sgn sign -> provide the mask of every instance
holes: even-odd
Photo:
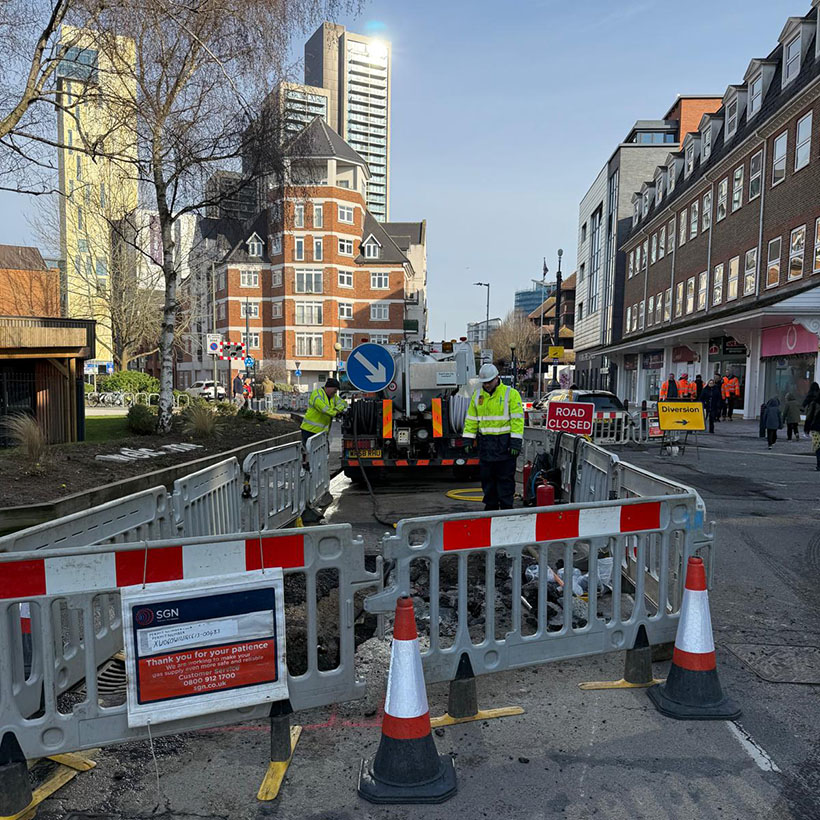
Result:
[[[553,401],[548,403],[546,426],[548,430],[581,435],[593,435],[593,421],[595,407],[593,403],[570,402]]]

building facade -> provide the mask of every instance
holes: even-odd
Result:
[[[0,316],[57,317],[61,315],[60,293],[60,269],[48,266],[37,247],[0,245]]]
[[[661,120],[638,120],[603,167],[580,203],[578,228],[576,328],[576,377],[580,387],[614,390],[616,382],[616,371],[606,353],[606,348],[621,338],[622,298],[626,257],[620,249],[629,234],[633,209],[631,195],[670,151],[677,149],[686,129],[696,129],[704,112],[716,110],[722,104],[719,96],[679,96]]]
[[[487,348],[487,342],[491,334],[500,326],[502,322],[501,318],[490,318],[492,319],[469,323],[467,326],[466,339],[468,343]]]
[[[343,25],[324,22],[305,45],[305,81],[307,85],[326,89],[329,94],[329,124],[367,162],[371,176],[367,186],[366,201],[368,209],[378,221],[389,221],[390,167],[390,123],[391,47],[389,42],[347,31]]]
[[[550,296],[554,288],[554,284],[549,284],[545,286],[535,285],[531,289],[516,290],[514,297],[514,312],[519,315],[526,316],[538,308],[540,304],[544,301],[544,296]]]
[[[688,134],[633,194],[632,227],[623,248],[628,263],[624,288],[623,341],[608,351],[623,367],[618,393],[635,401],[656,399],[660,380],[669,373],[701,374],[705,382],[714,372],[736,374],[741,380],[744,416],[754,419],[763,400],[791,392],[802,398],[816,377],[820,318],[820,152],[820,44],[817,1],[805,17],[788,17],[774,49],[765,57],[751,60],[742,82],[728,86],[719,110],[701,117],[697,130]]]

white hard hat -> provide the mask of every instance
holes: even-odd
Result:
[[[490,363],[487,363],[481,366],[478,376],[480,383],[487,383],[493,380],[499,375],[496,366]]]

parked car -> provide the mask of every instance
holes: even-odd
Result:
[[[614,394],[603,390],[561,389],[552,391],[538,403],[545,409],[546,403],[556,401],[569,401],[589,403],[594,404],[596,412],[606,412],[625,411],[625,407],[621,400]]]
[[[184,391],[190,396],[210,400],[214,400],[214,383],[211,379],[204,381],[198,381]],[[221,385],[217,384],[216,389],[216,399],[221,400],[226,399],[226,389]]]

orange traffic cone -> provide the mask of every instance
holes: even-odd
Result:
[[[412,601],[410,597],[402,597],[397,602],[391,658],[380,745],[374,759],[362,761],[358,785],[358,795],[373,803],[392,804],[439,803],[455,795],[457,788],[454,760],[448,755],[438,755],[431,733],[430,720]]]
[[[724,695],[718,678],[704,566],[701,557],[690,557],[688,561],[685,586],[671,667],[666,683],[648,688],[647,693],[659,712],[676,719],[733,720],[740,716],[741,710],[737,704]]]

